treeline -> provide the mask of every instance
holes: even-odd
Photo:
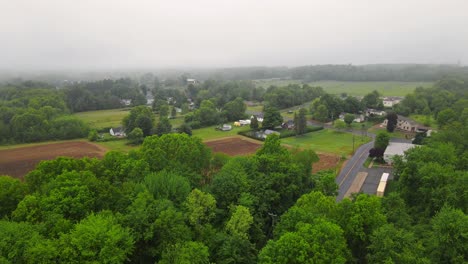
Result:
[[[64,97],[68,107],[72,112],[79,112],[95,110],[120,108],[126,106],[120,101],[124,99],[131,100],[131,106],[145,105],[147,101],[145,96],[151,87],[140,85],[136,82],[128,78],[122,78],[115,80],[108,79],[97,81],[72,84],[63,88]]]
[[[395,107],[395,111],[399,114],[403,115],[418,114],[430,116],[434,117],[441,125],[460,119],[462,123],[466,122],[468,114],[468,79],[456,78],[445,78],[436,82],[432,88],[418,88],[412,93],[407,95],[402,102]]]
[[[21,86],[9,86],[0,88],[0,144],[6,144],[32,142],[51,140],[78,138],[86,136],[88,132],[88,128],[82,121],[70,116],[68,108],[64,100],[62,93],[57,91],[53,88],[39,88],[37,83],[31,86],[29,82]]]
[[[82,262],[119,263],[291,263],[462,263],[467,261],[465,235],[468,226],[466,189],[467,169],[462,157],[455,155],[453,146],[438,137],[429,145],[414,149],[396,163],[397,189],[384,198],[360,194],[338,203],[334,200],[338,190],[332,172],[311,174],[312,163],[318,160],[312,151],[289,151],[281,146],[277,136],[268,137],[261,149],[253,156],[230,158],[219,154],[213,155],[199,139],[177,134],[147,137],[141,148],[128,154],[110,152],[102,160],[61,158],[40,163],[38,167],[27,175],[24,182],[5,176],[0,177],[0,185],[3,191],[0,197],[0,231],[0,259],[5,262],[20,263]]]

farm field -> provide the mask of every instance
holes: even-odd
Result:
[[[92,128],[98,130],[111,127],[116,127],[121,126],[123,118],[129,114],[129,109],[112,109],[110,110],[99,110],[95,111],[81,112],[73,114],[76,117],[82,120]]]
[[[306,134],[302,136],[298,137],[291,137],[282,139],[282,143],[295,147],[311,149],[318,153],[329,153],[337,155],[351,155],[353,150],[353,134],[344,132],[339,132],[332,130],[328,129],[324,129],[319,131]],[[361,145],[370,142],[370,138],[355,135],[355,150]]]
[[[257,149],[261,148],[262,142],[253,140],[238,136],[232,137],[222,138],[217,140],[205,141],[204,143],[214,152],[220,152],[231,156],[240,155],[246,155],[255,153]]]
[[[231,137],[218,139],[204,142],[213,152],[220,152],[231,156],[242,155],[254,154],[261,146],[262,142],[242,137],[237,136],[235,137]],[[314,173],[323,170],[331,169],[335,169],[340,160],[339,156],[334,155],[330,154],[321,153],[317,155],[319,156],[319,161],[313,164],[312,169]]]
[[[202,141],[207,141],[209,140],[222,138],[224,137],[237,136],[239,131],[247,131],[251,128],[249,126],[239,127],[232,126],[232,130],[228,131],[223,131],[215,130],[216,126],[209,126],[211,127],[207,127],[198,129],[193,129],[192,132],[192,136],[194,136],[198,137],[202,139]],[[232,122],[228,124],[232,125]]]
[[[433,82],[395,82],[391,81],[385,82],[361,82],[339,81],[319,81],[308,83],[312,86],[321,86],[327,93],[336,94],[346,93],[349,95],[358,96],[362,96],[374,90],[378,91],[384,96],[404,96],[407,94],[412,92],[416,87],[430,87]],[[302,80],[256,80],[257,85],[267,88],[271,85],[281,86],[285,86],[289,84],[301,84]]]
[[[68,141],[68,142],[41,144],[37,144],[30,146],[5,149],[0,150],[0,175],[8,175],[20,178],[24,177],[29,171],[33,170],[40,161],[54,159],[60,156],[65,156],[77,158],[88,157],[103,157],[107,150],[100,146],[84,141]]]

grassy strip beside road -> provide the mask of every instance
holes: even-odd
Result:
[[[353,148],[353,134],[344,132],[339,132],[329,129],[325,129],[320,131],[309,133],[302,136],[296,137],[291,137],[282,139],[282,143],[296,147],[307,149],[311,149],[317,152],[333,153],[339,155],[348,155],[352,154]],[[371,141],[371,138],[367,137],[358,136],[354,135],[354,147],[355,151],[359,146]]]

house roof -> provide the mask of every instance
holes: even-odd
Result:
[[[384,153],[384,155],[403,155],[405,151],[406,151],[416,146],[416,145],[408,143],[404,143],[390,142],[390,143],[387,147]]]
[[[110,128],[112,129],[114,133],[120,133],[124,132],[124,131],[123,127],[119,126],[121,127]]]
[[[406,121],[411,124],[415,125],[422,126],[421,124],[417,122],[410,118],[399,115],[398,116],[398,120]]]

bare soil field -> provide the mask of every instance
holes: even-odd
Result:
[[[88,142],[80,141],[73,142],[53,143],[50,144],[24,147],[10,149],[0,150],[0,175],[9,175],[14,177],[23,178],[25,174],[34,169],[39,162],[43,160],[50,160],[60,156],[64,156],[76,158],[89,157],[103,157],[107,150],[100,146]]]
[[[231,156],[242,155],[246,155],[255,153],[257,149],[261,147],[262,143],[251,140],[238,137],[230,137],[228,138],[224,138],[216,140],[208,141],[203,142],[214,152],[219,152],[224,153]]]
[[[245,138],[237,137],[229,137],[215,140],[207,141],[203,142],[214,152],[219,152],[224,153],[231,156],[253,154],[261,147],[262,143],[254,140]],[[319,153],[318,155],[320,160],[313,164],[313,172],[315,173],[322,170],[331,169],[335,169],[339,161],[339,157],[335,155]]]
[[[339,157],[335,155],[327,154],[319,153],[321,154],[317,154],[319,157],[319,161],[315,163],[312,165],[312,169],[313,173],[315,173],[322,170],[333,169],[335,169],[337,165],[339,162]]]

